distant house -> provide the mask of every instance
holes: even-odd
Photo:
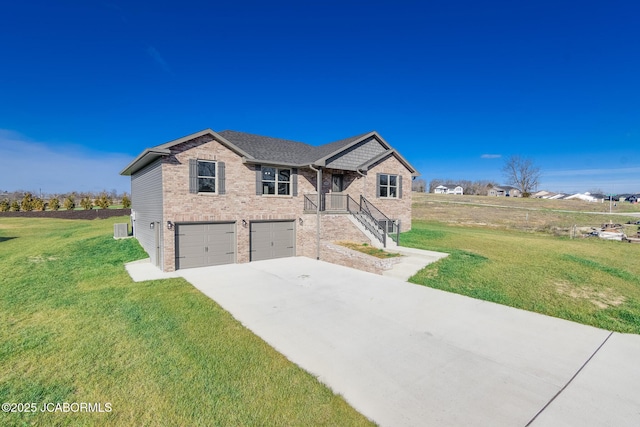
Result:
[[[440,185],[436,187],[435,186],[434,193],[437,194],[446,194],[463,195],[463,187],[462,187],[458,185]]]
[[[490,188],[488,192],[488,196],[499,197],[521,197],[521,193],[519,189],[511,186],[495,186]]]
[[[579,193],[575,194],[565,197],[566,201],[567,200],[577,199],[589,202],[595,202],[599,200],[588,192],[585,193]]]
[[[545,197],[551,200],[557,200],[566,199],[571,196],[567,196],[566,194],[561,193],[558,193],[551,195],[549,197]]]

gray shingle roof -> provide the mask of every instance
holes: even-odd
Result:
[[[262,136],[229,130],[218,132],[218,134],[239,148],[245,151],[256,159],[261,160],[287,163],[288,164],[308,164],[327,156],[351,144],[371,132],[366,133],[319,146],[312,146],[305,143],[276,138]]]
[[[300,142],[251,134],[229,130],[218,132],[219,135],[246,152],[256,159],[268,161],[281,162],[288,164],[302,164],[306,162],[315,148],[313,146]]]

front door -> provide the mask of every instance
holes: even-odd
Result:
[[[333,174],[332,177],[332,192],[342,192],[343,190],[343,175],[341,174]]]
[[[342,211],[346,209],[345,196],[340,193],[343,191],[343,174],[332,174],[331,187],[331,194],[329,195],[328,210]]]

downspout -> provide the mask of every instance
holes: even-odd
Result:
[[[320,260],[320,213],[321,199],[322,177],[322,173],[321,168],[315,169],[312,164],[308,164],[310,169],[316,172],[317,178],[317,184],[316,182],[317,190],[317,196],[316,217],[317,215],[316,222],[317,228],[316,232],[317,260]]]

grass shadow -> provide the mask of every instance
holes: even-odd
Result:
[[[0,237],[0,243],[2,243],[2,242],[18,238],[16,237]]]

